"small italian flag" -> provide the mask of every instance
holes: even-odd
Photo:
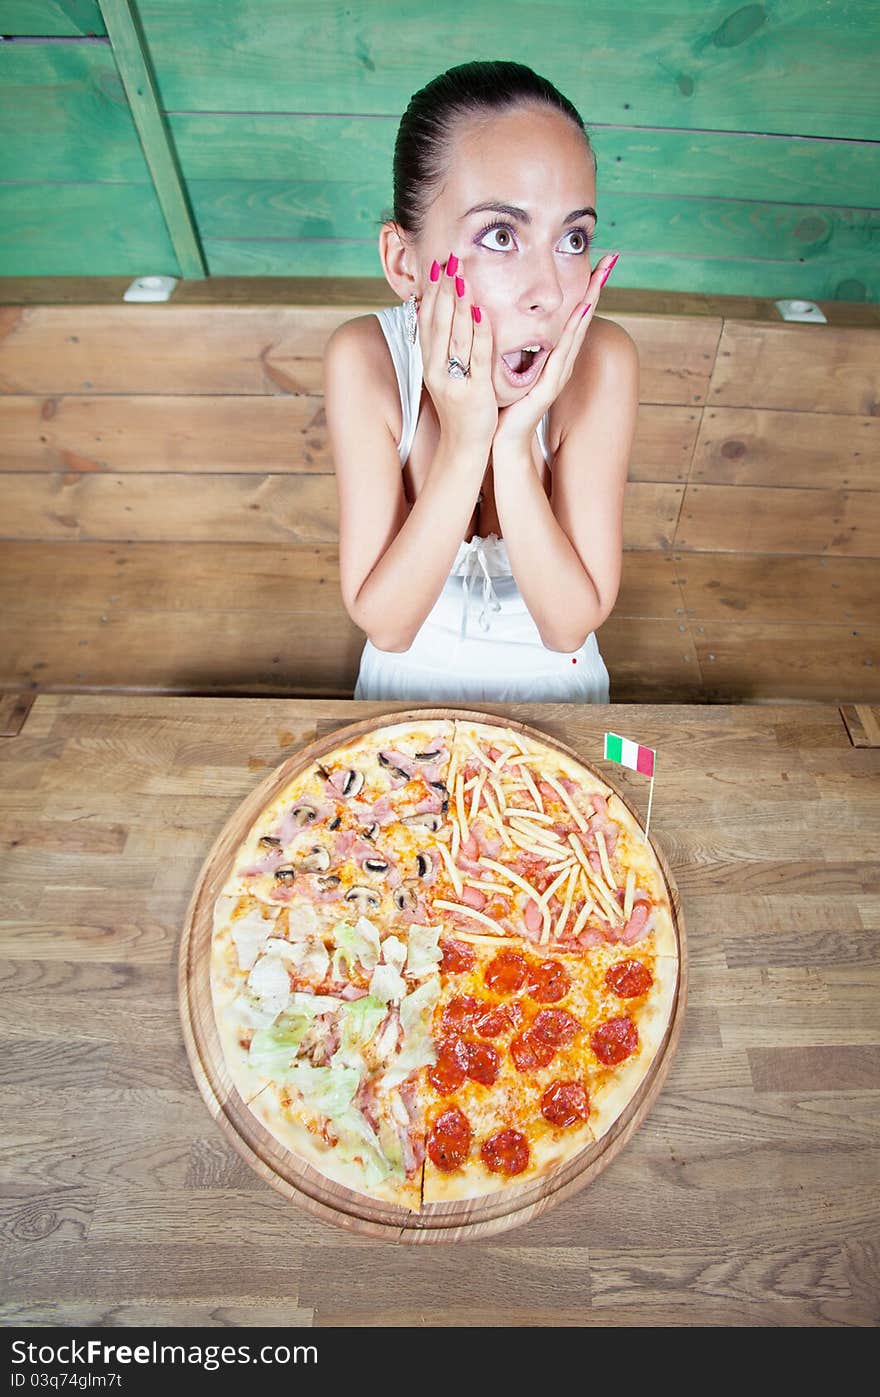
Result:
[[[655,750],[641,745],[613,733],[606,733],[604,753],[606,759],[654,778]]]

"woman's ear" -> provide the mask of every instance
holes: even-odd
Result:
[[[401,300],[405,301],[414,293],[418,295],[421,289],[420,279],[418,275],[418,263],[414,247],[394,221],[386,221],[382,226],[379,237],[379,252],[385,277],[390,287]]]

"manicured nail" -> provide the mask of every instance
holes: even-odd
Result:
[[[481,323],[481,311],[479,307],[472,304],[471,309],[473,321],[477,324]]]
[[[451,253],[450,253],[447,261],[446,270],[447,275],[451,277],[454,276],[459,264],[457,257]]]
[[[430,278],[431,282],[436,283],[439,279],[441,269],[439,263],[434,259],[430,271]]]
[[[615,254],[614,258],[604,271],[599,287],[603,287],[615,265],[620,254]]]
[[[455,287],[458,298],[463,298],[465,293],[465,286],[464,279],[460,277],[455,277]]]
[[[585,316],[591,307],[592,303],[588,303],[583,310],[581,318]]]

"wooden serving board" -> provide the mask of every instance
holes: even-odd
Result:
[[[226,823],[205,861],[190,902],[180,948],[178,972],[179,1005],[186,1048],[195,1079],[214,1119],[237,1151],[266,1182],[312,1214],[359,1233],[401,1242],[442,1242],[484,1237],[522,1224],[584,1187],[608,1166],[638,1128],[662,1088],[680,1034],[687,986],[686,938],[679,895],[666,860],[653,838],[650,842],[666,882],[679,949],[679,977],[672,1012],[664,1040],[635,1096],[608,1132],[554,1172],[538,1180],[508,1188],[487,1197],[426,1205],[417,1213],[361,1195],[332,1182],[279,1143],[253,1115],[232,1084],[224,1059],[214,1020],[210,980],[210,962],[214,904],[231,871],[239,847],[259,815],[295,777],[332,750],[368,732],[390,724],[438,718],[468,720],[520,732],[562,752],[595,771],[573,748],[526,724],[475,711],[446,708],[425,708],[381,715],[329,731],[298,751],[261,781]],[[604,773],[595,772],[617,794],[643,829],[638,815]]]

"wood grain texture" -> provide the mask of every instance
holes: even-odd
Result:
[[[862,705],[847,705],[841,708],[841,713],[854,746],[865,747],[880,747],[880,708],[867,704]]]
[[[877,1186],[880,1182],[878,956],[880,937],[878,751],[853,746],[836,704],[728,707],[658,705],[485,707],[517,718],[576,748],[602,772],[602,734],[612,729],[658,749],[652,828],[681,891],[688,932],[690,987],[683,1032],[662,1093],[635,1137],[593,1184],[519,1229],[460,1247],[402,1248],[346,1233],[292,1207],[239,1159],[199,1100],[177,1022],[175,970],[181,930],[193,887],[216,834],[262,777],[315,735],[389,707],[336,701],[40,694],[18,736],[0,742],[0,817],[25,831],[25,843],[0,849],[4,896],[0,912],[2,1082],[2,1314],[4,1323],[215,1324],[494,1325],[875,1326],[879,1321]],[[638,774],[606,768],[643,816],[647,791]],[[479,1299],[461,1300],[465,1264],[481,1277]],[[107,832],[128,831],[121,851]]]
[[[203,866],[190,903],[180,947],[178,970],[178,997],[185,1041],[194,1076],[208,1108],[223,1132],[259,1176],[305,1210],[356,1233],[398,1242],[447,1244],[490,1237],[534,1219],[597,1178],[641,1126],[665,1080],[682,1030],[687,989],[687,958],[684,920],[675,883],[661,850],[654,848],[669,899],[678,947],[677,985],[662,1043],[637,1091],[601,1139],[546,1175],[527,1184],[513,1185],[483,1198],[425,1205],[417,1212],[378,1202],[333,1182],[280,1145],[250,1111],[233,1086],[214,1019],[210,974],[214,906],[251,826],[294,778],[339,746],[361,738],[390,721],[417,721],[421,718],[479,720],[484,715],[466,710],[424,708],[374,716],[326,733],[316,730],[316,738],[271,772],[249,794],[220,832]],[[504,724],[580,762],[583,756],[563,742],[550,742],[542,731],[513,719],[504,719]],[[612,779],[607,782],[628,805]]]

